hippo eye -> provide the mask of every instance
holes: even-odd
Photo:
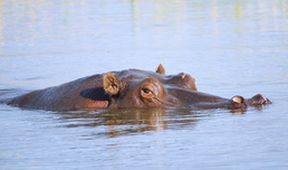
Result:
[[[152,91],[151,90],[147,88],[143,88],[142,91],[144,94],[148,95],[152,94]]]
[[[154,95],[152,91],[148,88],[142,88],[141,91],[141,96],[146,99],[154,98],[153,97]]]

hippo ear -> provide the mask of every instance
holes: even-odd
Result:
[[[162,64],[159,64],[159,65],[156,70],[156,73],[163,74],[161,75],[165,75],[165,70]]]
[[[124,86],[124,83],[123,83],[118,79],[116,75],[111,72],[109,72],[103,75],[103,87],[106,93],[107,93],[112,96],[113,95],[117,95]]]

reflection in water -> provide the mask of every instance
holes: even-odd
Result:
[[[152,131],[160,131],[166,129],[176,129],[185,126],[189,125],[189,126],[193,125],[197,122],[199,118],[207,116],[205,113],[199,114],[194,113],[189,110],[176,110],[154,109],[132,109],[126,110],[106,110],[98,112],[89,112],[59,113],[61,124],[68,128],[93,127],[103,128],[104,127],[103,131],[96,132],[91,136],[95,136],[104,135],[110,137],[115,137],[121,135],[125,135],[141,133]]]
[[[0,43],[5,45],[4,49],[13,46],[21,49],[42,47],[42,51],[52,50],[57,51],[66,46],[70,45],[70,50],[76,47],[97,49],[110,42],[98,37],[104,37],[108,39],[123,41],[128,42],[127,37],[132,38],[129,32],[131,24],[135,42],[129,45],[140,43],[146,35],[153,33],[157,33],[155,40],[162,35],[167,38],[167,34],[178,33],[182,38],[190,34],[205,32],[217,35],[224,32],[231,27],[238,33],[245,32],[272,31],[278,30],[288,31],[288,22],[274,22],[274,17],[283,17],[283,21],[288,17],[288,0],[280,0],[274,1],[266,0],[254,2],[237,0],[229,2],[216,0],[204,1],[183,1],[185,2],[160,0],[154,1],[146,1],[132,0],[130,6],[130,13],[125,11],[122,17],[130,24],[122,25],[123,20],[118,20],[120,17],[113,15],[104,9],[110,4],[101,1],[91,4],[84,0],[76,1],[63,1],[63,2],[43,0],[39,1],[6,1],[0,0]],[[230,25],[223,24],[222,20],[223,18],[231,21]],[[121,30],[114,32],[110,27],[119,27]],[[256,20],[257,24],[250,25],[250,19]],[[121,34],[126,30],[126,36]],[[178,38],[174,34],[172,38]],[[119,38],[115,39],[116,34]],[[89,47],[83,47],[84,44]]]
[[[270,31],[282,29],[287,31],[288,27],[287,24],[275,22],[271,26],[271,21],[274,17],[283,16],[286,20],[288,16],[287,9],[288,11],[288,0],[281,1],[281,0],[274,1],[266,0],[254,2],[238,0],[229,2],[216,0],[204,1],[187,1],[183,2],[175,1],[167,1],[159,0],[151,2],[152,1],[146,1],[132,0],[132,16],[135,30],[139,32],[143,31],[143,29],[151,30],[156,33],[161,33],[162,30],[179,32],[180,30],[184,31],[191,30],[204,31],[208,29],[206,25],[212,23],[212,25],[207,25],[212,28],[210,30],[213,34],[217,34],[221,31],[225,31],[225,26],[228,27],[222,23],[221,18],[230,19],[234,25],[235,32],[249,32],[251,31],[256,32],[260,30],[263,31]],[[247,22],[249,18],[254,18],[255,22],[259,22],[255,28],[251,27],[249,22]],[[192,12],[195,15],[191,15]],[[224,27],[220,29],[219,27]]]

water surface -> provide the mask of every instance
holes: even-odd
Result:
[[[257,93],[265,94],[273,101],[272,105],[259,109],[251,108],[243,113],[233,113],[228,110],[210,110],[206,111],[153,109],[147,110],[127,110],[115,111],[103,110],[92,112],[73,112],[65,113],[30,110],[0,105],[0,169],[10,170],[27,169],[153,169],[287,169],[288,165],[288,111],[288,4],[288,0],[265,0],[257,1],[239,0],[235,1],[221,0],[186,1],[166,0],[122,0],[96,1],[88,0],[69,1],[43,0],[39,1],[15,0],[0,0],[0,99],[16,96],[28,91],[56,85],[85,76],[115,70],[131,68],[154,70],[160,62],[164,65],[168,74],[176,74],[180,72],[186,72],[196,77],[198,90],[229,98],[237,94],[249,97]]]

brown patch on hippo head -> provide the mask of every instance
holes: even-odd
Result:
[[[163,75],[165,75],[165,70],[162,64],[159,64],[159,65],[156,70],[156,73]]]
[[[117,95],[118,95],[121,90],[125,87],[125,83],[124,83],[117,78],[114,73],[110,72],[109,72],[103,75],[103,87],[106,93],[112,96]]]

